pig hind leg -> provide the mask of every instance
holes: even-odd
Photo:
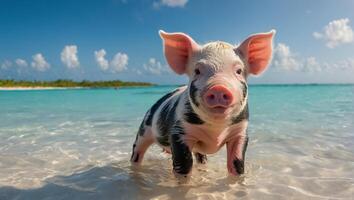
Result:
[[[197,163],[202,164],[206,164],[207,160],[207,156],[203,154],[199,153],[194,153],[194,156],[197,162]]]
[[[130,160],[132,163],[139,164],[142,162],[144,155],[149,146],[154,143],[154,138],[151,129],[151,127],[143,127],[143,125],[142,124],[137,134],[136,139],[133,145],[133,148],[131,158]]]

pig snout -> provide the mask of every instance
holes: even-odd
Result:
[[[234,97],[231,91],[226,87],[222,85],[214,85],[212,86],[206,90],[203,96],[203,100],[204,100],[206,106],[210,108],[226,108],[230,107],[233,103],[234,101]]]

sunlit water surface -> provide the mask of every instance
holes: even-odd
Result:
[[[242,177],[234,178],[227,176],[225,148],[214,155],[210,155],[207,165],[194,165],[192,178],[188,184],[180,185],[173,176],[170,156],[163,153],[159,147],[154,146],[148,150],[143,165],[139,168],[131,168],[129,161],[132,145],[139,124],[145,112],[156,100],[174,87],[125,88],[117,90],[111,89],[50,90],[40,91],[0,91],[0,199],[151,199],[320,199],[354,199],[354,98],[352,85],[329,85],[285,86],[250,86],[250,125],[248,131],[250,142],[246,157],[246,172]]]

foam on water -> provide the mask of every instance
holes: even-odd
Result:
[[[352,199],[354,195],[354,104],[353,85],[329,85],[325,86],[250,86],[250,108],[251,118],[249,130],[250,142],[246,157],[246,172],[242,177],[234,178],[227,175],[225,149],[209,157],[207,165],[194,165],[193,175],[189,183],[182,185],[177,182],[173,175],[170,155],[162,153],[160,148],[154,146],[148,150],[142,167],[131,167],[129,161],[131,147],[139,124],[145,112],[153,102],[173,87],[134,88],[115,90],[108,89],[96,90],[24,91],[0,91],[0,199],[167,199],[233,199],[237,198],[251,199]]]

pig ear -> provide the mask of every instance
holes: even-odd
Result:
[[[165,56],[168,63],[172,69],[174,71],[178,74],[182,74],[186,72],[186,67],[188,60],[192,53],[196,51],[200,48],[198,44],[189,36],[183,33],[167,33],[161,30],[160,29],[159,34],[163,41],[164,51]]]
[[[273,37],[276,32],[275,30],[271,30],[270,32],[264,33],[255,34],[250,36],[243,42],[241,44],[236,50],[239,54],[245,58],[248,63],[248,71],[252,74],[257,75],[263,72],[267,67],[271,60],[272,56],[272,43]]]

